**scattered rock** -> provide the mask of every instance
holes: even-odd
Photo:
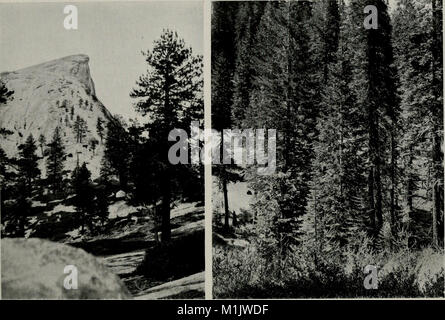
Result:
[[[121,190],[117,192],[115,197],[117,198],[115,199],[124,199],[126,197],[126,193],[123,191]]]
[[[94,257],[83,250],[66,245],[35,238],[28,239],[18,238],[5,238],[1,240],[2,294],[2,299],[128,299],[132,297],[118,277],[109,270]],[[77,289],[65,289],[64,282],[67,276],[74,276],[73,270],[64,274],[64,268],[69,265],[77,267],[78,285]]]
[[[190,276],[163,284],[149,289],[139,296],[134,299],[138,300],[142,300],[163,299],[171,298],[180,295],[185,295],[191,292],[200,292],[204,297],[204,272],[200,272]]]
[[[251,244],[246,240],[242,239],[230,238],[226,238],[223,236],[217,233],[213,233],[213,239],[215,244],[227,246],[231,246],[243,249],[247,247]]]

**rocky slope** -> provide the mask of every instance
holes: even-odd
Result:
[[[94,84],[90,74],[89,59],[87,55],[73,55],[12,72],[4,72],[0,74],[1,79],[9,89],[14,91],[13,99],[0,106],[0,127],[10,130],[14,133],[0,140],[0,145],[9,156],[15,156],[17,152],[17,146],[26,140],[30,133],[37,140],[41,133],[49,143],[57,125],[61,128],[67,154],[66,169],[71,169],[75,167],[78,157],[80,162],[86,162],[94,177],[98,175],[103,151],[103,146],[100,142],[94,151],[89,144],[92,139],[101,140],[96,130],[97,119],[101,117],[105,124],[112,119],[111,114],[97,98],[95,94]],[[87,131],[81,142],[77,140],[73,125],[79,115],[86,123]],[[44,174],[43,159],[41,161],[41,169]],[[37,155],[41,156],[40,147]]]

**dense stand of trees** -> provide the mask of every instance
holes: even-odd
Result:
[[[108,215],[108,199],[109,191],[104,191],[100,185],[93,184],[90,178],[91,174],[85,163],[75,168],[69,180],[64,166],[65,156],[64,147],[61,136],[60,128],[56,127],[51,141],[46,145],[41,135],[39,139],[41,151],[46,146],[46,151],[42,153],[41,158],[37,154],[38,146],[32,135],[29,135],[25,142],[18,146],[18,155],[15,159],[8,157],[4,151],[0,148],[0,174],[2,185],[2,220],[7,226],[5,230],[7,234],[21,237],[25,236],[29,217],[37,212],[33,208],[33,201],[61,199],[71,194],[73,195],[73,204],[77,210],[77,223],[81,228],[81,232],[85,233],[87,229],[95,232],[93,221],[98,218],[103,222]],[[39,168],[39,162],[43,158],[46,166],[46,177],[43,177]],[[48,191],[46,197],[44,191]]]
[[[228,127],[255,128],[277,128],[277,173],[270,176],[257,176],[253,170],[250,184],[256,195],[253,209],[256,217],[255,224],[263,247],[279,249],[283,254],[304,240],[314,239],[320,251],[336,246],[353,244],[358,234],[363,233],[372,239],[374,249],[389,248],[406,239],[410,247],[429,245],[443,247],[443,142],[442,3],[435,0],[401,1],[391,11],[384,0],[362,1],[321,0],[316,2],[300,1],[214,3],[212,30],[212,117],[218,131]],[[368,4],[377,7],[378,28],[364,28],[364,20],[369,14],[363,10]],[[218,170],[224,193],[226,181],[223,170]]]
[[[221,146],[220,155],[223,155],[224,138],[222,131],[233,126],[231,112],[235,94],[233,80],[235,69],[235,55],[236,39],[231,36],[235,33],[237,6],[235,2],[224,5],[218,2],[214,4],[214,11],[221,14],[214,14],[212,18],[212,119],[212,125],[213,129],[219,132],[221,138],[220,145]],[[235,165],[215,165],[212,169],[213,174],[219,178],[221,189],[223,193],[224,209],[224,228],[227,233],[229,226],[230,210],[228,202],[228,183],[238,181],[242,179]]]
[[[24,143],[17,145],[17,157],[8,157],[0,147],[0,163],[2,221],[6,227],[4,231],[9,235],[25,237],[29,217],[37,212],[33,207],[33,201],[62,199],[70,194],[74,194],[74,202],[79,214],[79,222],[82,226],[82,232],[85,232],[85,223],[92,229],[91,221],[94,215],[103,218],[108,211],[108,207],[104,205],[108,197],[101,192],[95,193],[89,180],[90,174],[85,164],[76,168],[72,175],[72,179],[68,179],[68,173],[65,169],[66,154],[62,136],[63,132],[60,127],[56,127],[48,144],[45,136],[41,133],[37,142],[32,135],[28,136]],[[78,117],[75,126],[76,142],[82,142],[81,139],[85,136],[86,126],[83,120]],[[0,99],[3,104],[13,98],[13,92],[8,90],[2,82],[0,93]],[[38,163],[42,158],[46,169],[46,177],[42,176]],[[0,132],[3,138],[14,133],[13,132],[2,128]],[[62,104],[67,109],[65,100]],[[40,156],[36,153],[40,148]],[[71,180],[71,188],[67,181]]]

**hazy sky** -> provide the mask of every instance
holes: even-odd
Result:
[[[151,49],[154,40],[160,36],[163,28],[174,29],[196,53],[203,54],[203,9],[201,1],[182,1],[176,2],[165,1],[161,2],[124,2],[68,3],[78,6],[78,30],[65,30],[63,23],[65,16],[63,9],[66,3],[0,3],[0,72],[11,71],[73,54],[87,54],[90,58],[90,69],[98,97],[111,112],[132,117],[136,116],[129,93],[139,76],[147,69],[141,50]]]

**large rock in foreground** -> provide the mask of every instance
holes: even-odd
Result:
[[[80,249],[65,245],[35,238],[29,239],[10,239],[6,238],[1,240],[1,247],[2,299],[126,299],[131,297],[128,291],[117,276],[111,272],[93,256]],[[65,274],[64,270],[69,264],[77,268],[78,284],[77,289],[65,289],[64,284],[65,278],[74,274],[71,270]]]

